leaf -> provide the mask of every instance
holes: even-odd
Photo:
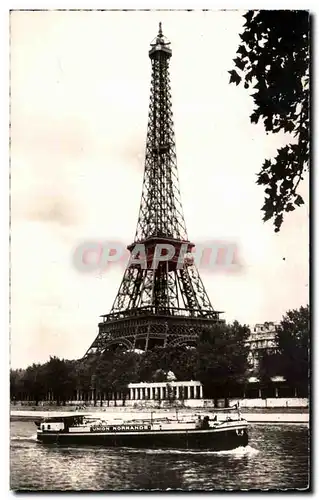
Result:
[[[237,51],[237,53],[242,55],[243,56],[247,55],[248,53],[244,45],[240,45]]]
[[[250,115],[250,119],[251,123],[253,123],[257,124],[260,117],[260,115],[255,112],[254,112]]]
[[[295,127],[294,123],[291,121],[287,122],[284,126],[284,131],[286,132],[290,132],[294,131]]]
[[[286,206],[286,211],[289,212],[294,211],[295,209],[295,207],[290,203],[289,202]]]
[[[253,69],[247,73],[246,76],[246,80],[247,82],[251,82],[253,77],[255,74],[255,70]]]
[[[266,169],[270,168],[271,166],[271,161],[267,159],[267,160],[264,161],[263,168]]]
[[[263,217],[263,221],[265,222],[271,218],[273,214],[271,212],[267,212]]]
[[[252,19],[254,15],[254,11],[250,10],[245,14],[242,16],[248,21],[246,22],[250,22]]]
[[[237,58],[232,61],[234,61],[236,66],[241,70],[245,70],[244,69],[246,65],[246,62],[241,59],[238,56]]]
[[[279,231],[283,221],[283,216],[281,213],[279,214],[275,217],[274,223],[275,227],[275,232],[278,232]]]
[[[297,206],[302,206],[300,205],[304,204],[303,198],[299,195],[297,195],[294,201]]]
[[[237,86],[240,83],[241,79],[241,78],[235,70],[231,70],[230,72],[229,70],[230,75],[231,75],[229,83],[235,83]]]
[[[272,118],[273,117],[269,116],[264,119],[264,124],[266,131],[271,131],[272,129]]]
[[[252,40],[253,34],[248,31],[243,31],[245,32],[241,34],[240,37],[244,42],[248,43]]]
[[[262,172],[261,174],[260,172],[257,182],[257,184],[261,185],[262,184],[268,184],[269,180],[269,176],[266,172]]]

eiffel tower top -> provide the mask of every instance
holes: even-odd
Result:
[[[141,202],[136,232],[134,242],[139,242],[151,238],[166,238],[184,241],[188,240],[182,206],[179,186],[176,153],[169,70],[169,61],[172,54],[170,43],[163,34],[161,22],[157,37],[152,41],[149,55],[152,65],[152,71],[146,147],[144,176]]]
[[[163,55],[166,59],[167,58],[171,57],[172,53],[172,51],[170,47],[169,48],[170,43],[167,39],[163,34],[162,29],[162,24],[163,23],[159,22],[159,31],[157,36],[150,44],[152,48],[149,52],[149,57],[152,59],[157,58]]]

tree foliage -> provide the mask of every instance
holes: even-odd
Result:
[[[198,380],[203,383],[204,397],[213,399],[238,395],[245,386],[251,371],[248,361],[249,347],[248,338],[250,334],[249,328],[236,322],[229,324],[216,324],[212,330],[202,334],[199,339],[196,347],[176,346],[158,347],[143,353],[138,353],[133,351],[109,350],[98,356],[93,355],[82,360],[72,361],[51,357],[49,361],[43,364],[34,364],[26,369],[10,370],[10,389],[11,399],[18,401],[28,399],[36,403],[49,397],[59,404],[75,399],[79,390],[85,400],[103,401],[111,399],[111,394],[120,393],[124,405],[128,392],[128,384],[134,382],[166,382],[169,399],[174,399],[169,376],[171,371],[177,381]],[[284,376],[290,387],[298,390],[299,394],[307,394],[308,387],[309,347],[309,306],[296,310],[288,311],[277,328],[275,348],[269,352],[263,351],[259,361],[259,367],[257,375],[262,388],[271,385],[271,378],[278,375]]]
[[[112,393],[121,393],[124,405],[128,392],[128,384],[134,382],[169,382],[169,375],[172,371],[177,381],[198,380],[202,381],[206,395],[222,393],[242,380],[246,371],[246,365],[248,350],[246,343],[248,329],[236,322],[232,325],[217,325],[211,334],[203,335],[199,340],[198,347],[178,346],[168,346],[164,348],[157,348],[140,354],[130,351],[115,350],[105,351],[102,355],[89,357],[83,360],[74,361],[62,360],[53,356],[47,363],[40,365],[33,365],[25,370],[12,370],[10,375],[11,383],[11,397],[17,400],[23,399],[27,394],[30,400],[37,402],[47,397],[48,393],[59,404],[75,398],[78,390],[84,393],[87,400],[91,400],[93,396],[95,402],[103,398],[110,399]]]
[[[168,372],[172,371],[178,380],[188,380],[195,379],[195,372],[197,360],[197,354],[196,349],[191,348],[181,345],[183,346],[168,346],[164,348],[157,347],[151,351],[148,351],[142,354],[139,366],[139,379],[146,382],[159,381],[162,379],[166,382]]]
[[[278,352],[268,352],[266,349],[260,352],[258,364],[258,372],[257,374],[262,386],[267,386],[271,384],[273,377],[279,376],[283,376],[283,369],[282,365],[283,361],[282,355]]]
[[[281,229],[284,213],[292,211],[304,202],[297,190],[304,174],[309,168],[309,66],[310,59],[309,40],[310,21],[308,11],[278,10],[262,10],[260,11],[248,11],[244,16],[246,20],[243,32],[240,36],[241,42],[237,51],[238,56],[234,60],[236,68],[230,71],[230,83],[243,83],[245,88],[254,91],[252,95],[255,107],[250,119],[253,124],[262,119],[266,132],[277,133],[281,131],[291,134],[291,142],[278,150],[275,158],[265,160],[258,175],[257,184],[265,186],[265,197],[262,209],[264,222],[272,218],[276,233]]]
[[[290,385],[300,389],[303,394],[308,393],[309,375],[310,319],[309,305],[295,310],[288,311],[282,320],[277,330],[276,341],[277,339],[278,349],[281,355],[282,361],[282,369],[283,373]]]
[[[28,398],[38,404],[38,402],[46,398],[49,394],[58,404],[63,403],[69,399],[72,399],[73,390],[76,384],[75,361],[62,360],[56,357],[50,357],[50,360],[42,365],[40,364],[34,364],[23,370],[10,370],[11,397],[16,400]]]
[[[124,405],[128,392],[128,384],[134,382],[166,382],[169,399],[173,400],[173,393],[170,389],[170,380],[168,376],[172,371],[177,381],[198,380],[203,383],[204,397],[217,399],[223,397],[227,398],[234,394],[238,395],[238,390],[245,385],[250,373],[248,360],[249,346],[248,339],[250,332],[248,327],[235,322],[231,324],[217,323],[212,330],[202,334],[196,347],[176,346],[158,347],[143,353],[118,349],[106,351],[102,354],[75,361],[64,360],[54,357],[42,365],[34,364],[25,370],[10,370],[11,398],[17,400],[27,399],[37,402],[47,398],[48,394],[59,404],[75,399],[79,390],[84,396],[84,400],[104,400],[110,401],[112,394],[120,394]],[[309,308],[302,307],[298,310],[288,312],[279,326],[277,336],[277,353],[269,355],[263,354],[259,376],[265,386],[273,375],[284,375],[292,387],[307,387],[308,376]]]
[[[75,383],[74,363],[71,361],[62,360],[56,357],[50,357],[49,363],[45,363],[43,373],[47,391],[48,390],[52,393],[53,399],[57,401],[57,404],[64,403],[71,397]]]
[[[283,376],[289,388],[297,390],[297,393],[305,397],[308,395],[309,373],[309,336],[310,324],[309,305],[295,310],[288,311],[276,329],[275,348],[269,352],[265,350],[260,353],[257,375],[260,381],[262,386],[270,386],[272,377]]]
[[[204,396],[216,398],[229,395],[231,389],[244,382],[248,367],[248,356],[249,348],[247,341],[250,331],[246,325],[241,325],[236,321],[231,325],[221,324],[217,324],[212,332],[201,336],[197,349],[197,355],[196,378],[202,382],[204,389]]]

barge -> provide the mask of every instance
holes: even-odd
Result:
[[[123,421],[97,418],[91,414],[65,413],[59,416],[49,417],[35,422],[37,426],[37,440],[41,442],[61,445],[82,444],[110,447],[159,448],[202,449],[218,451],[234,449],[248,444],[248,422],[239,415],[235,416],[228,415],[224,418],[218,415],[176,417],[175,419],[164,418],[152,419],[134,419]]]

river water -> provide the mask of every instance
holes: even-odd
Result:
[[[93,447],[44,445],[35,441],[35,425],[31,422],[11,422],[10,484],[12,490],[56,490],[168,490],[192,490],[287,489],[305,489],[308,485],[309,455],[308,430],[307,425],[250,425],[250,444],[245,448],[241,448],[228,452],[216,452],[172,450],[142,450]]]

